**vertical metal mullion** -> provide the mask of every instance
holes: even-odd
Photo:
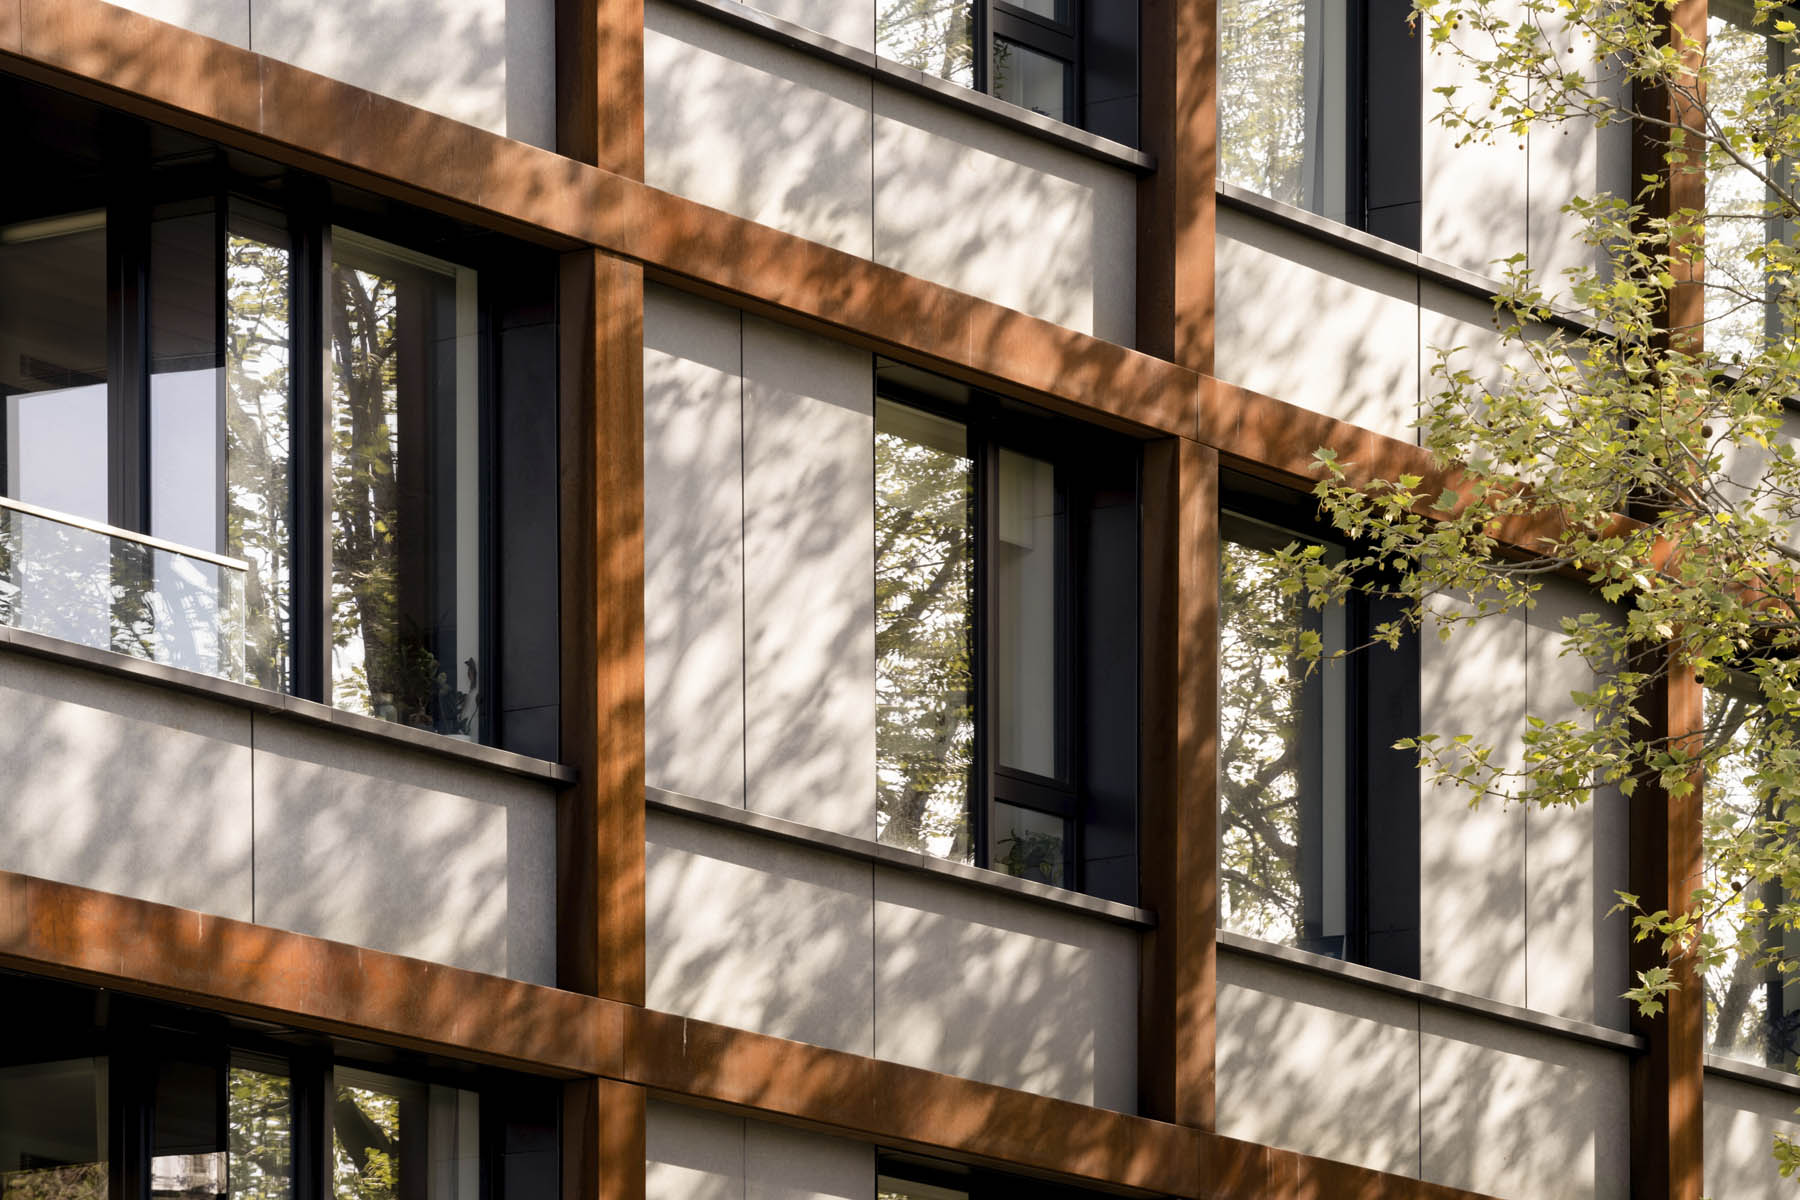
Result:
[[[1369,40],[1369,10],[1366,0],[1350,0],[1347,23],[1349,61],[1346,65],[1346,87],[1350,94],[1346,106],[1345,188],[1348,194],[1344,197],[1345,211],[1356,228],[1367,230],[1370,224],[1368,165],[1368,145],[1373,133],[1370,117]]]
[[[227,373],[228,321],[227,317],[228,289],[227,281],[229,246],[229,194],[222,180],[214,190],[214,234],[213,238],[215,299],[214,322],[215,344],[215,397],[216,427],[220,441],[218,448],[216,488],[218,524],[215,534],[217,550],[230,556],[233,552],[229,544],[229,465],[227,459],[229,444],[229,398]]]
[[[1066,466],[1067,460],[1060,452],[1052,459],[1055,502],[1062,506],[1062,535],[1056,547],[1054,645],[1056,672],[1055,716],[1057,733],[1057,769],[1060,782],[1066,786],[1070,800],[1065,820],[1064,885],[1072,890],[1080,890],[1082,815],[1081,763],[1076,725],[1077,697],[1083,682],[1078,676],[1082,657],[1075,651],[1077,632],[1082,628],[1078,610],[1080,591],[1075,584],[1076,570],[1085,557],[1085,530],[1076,517],[1075,491]],[[1091,511],[1091,502],[1082,506],[1083,512]]]
[[[993,0],[974,0],[973,5],[975,49],[975,91],[992,94],[993,66]]]
[[[121,146],[118,171],[106,211],[106,249],[108,280],[107,444],[108,460],[108,522],[121,528],[147,532],[148,524],[148,325],[147,302],[148,206],[141,197],[141,179],[133,185],[131,168],[137,157]]]
[[[325,413],[324,384],[326,344],[325,314],[328,258],[321,203],[297,206],[289,215],[293,265],[290,275],[291,366],[293,415],[290,487],[294,547],[290,599],[293,694],[328,703],[329,653],[329,513],[328,508],[329,428]]]
[[[997,717],[994,678],[994,636],[997,608],[992,581],[998,538],[995,504],[998,458],[985,417],[972,414],[968,427],[974,471],[975,609],[973,656],[976,701],[974,795],[972,806],[972,833],[975,865],[989,866],[989,833],[992,805],[996,790],[995,732]]]

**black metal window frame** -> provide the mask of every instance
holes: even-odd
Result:
[[[1003,0],[974,0],[976,55],[976,90],[990,94],[994,92],[996,39],[1001,39],[1058,59],[1067,64],[1063,102],[1065,123],[1082,125],[1082,7],[1086,0],[1067,0],[1068,20],[1060,23]]]
[[[1419,734],[1421,686],[1417,635],[1404,636],[1397,652],[1369,644],[1375,627],[1401,615],[1400,601],[1356,591],[1345,601],[1345,674],[1343,720],[1326,728],[1322,703],[1307,704],[1301,720],[1317,738],[1337,740],[1344,764],[1345,880],[1345,931],[1338,954],[1319,946],[1313,951],[1408,977],[1419,976],[1419,775],[1413,755],[1393,748],[1394,741]],[[1247,477],[1229,476],[1221,487],[1220,538],[1251,546],[1256,542],[1226,537],[1232,517],[1254,524],[1267,547],[1294,541],[1331,545],[1336,542],[1311,500]],[[1323,814],[1302,798],[1301,871],[1323,872],[1316,831],[1311,846],[1305,842],[1307,828],[1320,829]]]
[[[1064,827],[1063,888],[1083,891],[1081,760],[1076,730],[1081,684],[1075,644],[1083,620],[1073,574],[1082,556],[1079,522],[1067,519],[1070,501],[1067,476],[1081,449],[1073,435],[1007,411],[1000,399],[977,393],[967,407],[947,402],[886,379],[877,384],[880,397],[956,423],[965,429],[973,477],[969,514],[974,552],[972,609],[974,753],[970,801],[972,849],[976,866],[990,867],[994,804],[1002,803],[1061,819]],[[1000,453],[1004,450],[1029,455],[1052,464],[1058,508],[1066,514],[1056,551],[1055,708],[1057,775],[1052,777],[1000,765],[995,749],[998,704],[995,693],[997,646],[995,632],[1001,619],[991,570],[1000,546],[997,504]]]
[[[49,1032],[47,1043],[23,1048],[27,1061],[34,1050],[66,1057],[104,1057],[105,1119],[109,1200],[152,1200],[151,1166],[158,1142],[156,1114],[169,1064],[190,1064],[216,1071],[216,1145],[227,1147],[229,1069],[239,1066],[286,1078],[289,1089],[289,1200],[333,1200],[333,1131],[330,1110],[334,1070],[341,1068],[379,1075],[410,1085],[442,1085],[475,1094],[479,1108],[479,1200],[507,1200],[505,1160],[509,1125],[521,1112],[536,1109],[542,1122],[555,1122],[560,1142],[560,1085],[554,1080],[287,1029],[76,984],[0,971],[0,1004],[62,1001],[70,1025],[88,1024],[87,1030],[60,1029]],[[517,1195],[509,1200],[550,1200],[545,1196]]]
[[[324,322],[331,228],[354,228],[398,245],[407,245],[405,222],[344,208],[321,181],[289,177],[280,197],[262,195],[219,160],[166,172],[153,171],[133,140],[119,144],[103,199],[107,271],[107,389],[108,523],[138,533],[151,533],[151,309],[154,304],[150,230],[160,207],[201,201],[215,206],[213,284],[216,320],[215,368],[223,368],[226,339],[226,240],[236,212],[254,212],[259,223],[282,231],[291,262],[288,303],[291,362],[289,367],[291,572],[288,640],[292,665],[287,695],[330,704],[330,436],[324,364],[328,335]],[[477,468],[482,601],[478,634],[482,662],[493,664],[497,615],[491,594],[494,529],[491,477],[494,418],[489,295],[478,291],[477,419],[483,448]],[[479,740],[492,741],[494,715],[490,705],[480,706]],[[0,493],[5,491],[5,423],[0,421]]]

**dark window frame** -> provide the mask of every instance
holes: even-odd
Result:
[[[956,423],[965,429],[973,479],[968,507],[973,552],[971,607],[973,763],[970,773],[970,841],[974,866],[992,870],[996,803],[1060,819],[1065,834],[1060,889],[1135,902],[1135,866],[1131,894],[1116,886],[1097,891],[1089,864],[1090,828],[1099,814],[1087,783],[1092,759],[1084,745],[1094,674],[1085,662],[1092,638],[1088,589],[1093,543],[1082,517],[1096,511],[1089,495],[1091,478],[1080,469],[1094,458],[1094,431],[989,394],[971,391],[962,403],[877,374],[876,397]],[[1002,618],[992,577],[999,544],[997,497],[1000,452],[1015,451],[1052,464],[1058,509],[1064,517],[1056,555],[1055,710],[1057,777],[1000,765],[997,750],[997,629]],[[1141,455],[1133,471],[1134,500],[1141,503]],[[1141,522],[1137,522],[1132,552],[1141,555]],[[1134,696],[1137,665],[1134,658],[1129,670]],[[1135,612],[1138,579],[1129,580]],[[1115,450],[1122,455],[1127,438]],[[1136,761],[1135,741],[1129,756]]]
[[[1338,738],[1342,747],[1345,860],[1343,864],[1345,929],[1338,952],[1323,944],[1298,948],[1415,979],[1420,973],[1420,775],[1413,752],[1393,749],[1397,739],[1416,736],[1421,728],[1420,647],[1416,632],[1403,637],[1397,651],[1366,645],[1376,625],[1402,616],[1400,601],[1357,591],[1344,605],[1345,644],[1357,649],[1345,659],[1343,724],[1325,729],[1322,703],[1308,705],[1300,720],[1315,725],[1321,739]],[[1329,545],[1342,544],[1323,523],[1312,500],[1249,477],[1228,474],[1223,481],[1219,510],[1220,543],[1252,544],[1226,536],[1234,517],[1260,526],[1265,544],[1277,543],[1284,532],[1293,540]],[[1300,797],[1302,839],[1308,824],[1319,825],[1321,797]],[[1323,872],[1316,845],[1299,845],[1303,889],[1308,870]],[[1220,811],[1220,837],[1226,827]]]
[[[105,236],[105,350],[105,510],[87,516],[137,536],[154,536],[152,385],[160,362],[153,341],[159,280],[151,254],[158,223],[210,205],[214,219],[207,260],[191,257],[192,297],[204,297],[210,271],[215,370],[227,366],[227,240],[247,218],[262,239],[288,255],[287,417],[289,421],[287,675],[281,694],[331,704],[330,501],[331,461],[324,307],[329,297],[329,238],[334,226],[468,268],[476,273],[473,319],[478,350],[469,384],[478,449],[470,469],[477,554],[472,566],[479,610],[469,634],[483,672],[471,733],[481,742],[552,760],[557,757],[555,688],[525,674],[557,676],[553,654],[534,652],[532,673],[506,668],[499,657],[513,621],[557,629],[554,546],[506,549],[528,509],[535,528],[544,526],[545,490],[554,498],[555,476],[523,470],[517,451],[503,461],[502,444],[535,445],[555,436],[555,252],[248,155],[1,72],[0,91],[42,117],[44,133],[22,139],[19,150],[63,167],[11,198],[6,221],[91,212]],[[128,569],[141,547],[120,541],[113,570]],[[0,494],[13,494],[6,479],[5,423],[0,421]],[[208,356],[179,348],[198,368]],[[198,235],[176,247],[201,245]],[[501,384],[503,362],[513,374]]]

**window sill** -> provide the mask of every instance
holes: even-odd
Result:
[[[1226,930],[1218,930],[1217,937],[1221,950],[1363,985],[1430,1004],[1611,1049],[1637,1053],[1646,1050],[1649,1042],[1641,1036],[1591,1023],[1520,1007],[1284,946],[1280,946]]]
[[[1243,187],[1221,181],[1216,184],[1217,199],[1227,207],[1249,213],[1386,266],[1401,268],[1445,287],[1491,302],[1503,286],[1502,281],[1422,254],[1416,251],[1303,209],[1273,200]],[[1579,309],[1557,309],[1559,321],[1573,330],[1584,331],[1591,326]]]
[[[1109,164],[1143,174],[1154,172],[1156,163],[1150,154],[914,69],[733,0],[667,0],[678,7],[698,12],[798,51],[920,95]]]
[[[565,788],[578,780],[574,768],[333,708],[327,705],[6,626],[0,624],[0,648],[204,698],[237,707],[410,749]]]
[[[1800,1095],[1800,1074],[1736,1060],[1708,1052],[1704,1057],[1704,1070],[1709,1073],[1761,1086],[1771,1087]]]
[[[690,817],[888,867],[946,878],[957,882],[1096,917],[1139,930],[1155,928],[1155,915],[1147,910],[910,851],[707,800],[652,787],[645,789],[649,809]]]

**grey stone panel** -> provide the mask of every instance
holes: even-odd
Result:
[[[251,716],[243,709],[66,665],[5,653],[0,659],[0,868],[248,921],[252,916]]]
[[[120,6],[240,47],[250,48],[251,0],[120,0]]]
[[[1138,939],[1135,932],[1084,916],[1051,911],[1029,903],[879,866],[875,871],[876,1057],[1121,1111],[1135,1111]]]
[[[548,148],[554,146],[554,0],[387,0],[378,4],[356,0],[250,0],[250,47],[258,52],[499,134]]]
[[[1421,980],[1520,1006],[1526,1005],[1526,817],[1524,808],[1489,799],[1471,810],[1468,792],[1455,786],[1426,784],[1421,790],[1421,863],[1420,868]],[[1448,643],[1439,640],[1435,622],[1429,620],[1421,640],[1421,713],[1426,730],[1444,737],[1471,734],[1476,743],[1496,746],[1495,762],[1519,763],[1518,738],[1525,725],[1527,618],[1517,611],[1457,627]],[[1427,604],[1433,614],[1457,612],[1458,602],[1439,595]]]
[[[1800,1118],[1794,1113],[1800,1100],[1791,1092],[1709,1074],[1705,1078],[1703,1169],[1703,1192],[1717,1200],[1788,1200],[1794,1193],[1794,1180],[1781,1178],[1772,1155],[1773,1137],[1778,1133],[1791,1138],[1800,1138]]]
[[[544,984],[555,981],[555,794],[550,786],[363,739],[349,738],[276,718],[258,716],[254,728],[256,920],[308,934]]]
[[[1421,1005],[1422,1178],[1514,1200],[1557,1196],[1578,1200],[1623,1198],[1629,1194],[1629,1059],[1625,1054],[1431,1005]]]
[[[651,1100],[646,1109],[646,1200],[745,1200],[745,1120],[725,1114]]]
[[[1229,381],[1404,441],[1413,441],[1420,380],[1418,282],[1413,271],[1380,263],[1248,213],[1223,206],[1218,209],[1216,374]]]
[[[656,187],[867,258],[871,249],[871,83],[864,76],[674,5],[651,0],[645,6],[645,91],[646,181]]]
[[[670,814],[650,813],[647,824],[646,941],[648,1005],[652,1008],[862,1054],[874,1051],[873,902],[869,864]]]
[[[744,804],[744,600],[741,343],[742,314],[653,284],[646,288],[644,317],[646,773],[648,785],[740,807]]]
[[[1500,273],[1492,264],[1526,248],[1528,156],[1525,137],[1499,136],[1490,141],[1457,146],[1463,131],[1446,127],[1435,120],[1446,101],[1435,89],[1455,86],[1457,103],[1465,103],[1488,94],[1487,87],[1474,78],[1472,69],[1446,50],[1434,52],[1427,46],[1422,67],[1420,136],[1422,203],[1420,253],[1490,277]],[[1522,21],[1527,17],[1519,0],[1501,0],[1493,5],[1494,15],[1501,20]],[[1471,32],[1458,41],[1479,56],[1483,51]]]
[[[1217,1023],[1217,1104],[1219,1133],[1416,1178],[1419,1168],[1419,1002],[1289,968],[1231,955],[1219,956]]]
[[[875,832],[875,664],[873,464],[873,361],[868,352],[748,316],[744,323],[744,512],[747,807],[839,833],[872,838]]]
[[[1136,180],[1132,173],[905,91],[877,84],[874,93],[874,257],[878,262],[1122,345],[1132,345],[1135,333],[1135,264]]]

